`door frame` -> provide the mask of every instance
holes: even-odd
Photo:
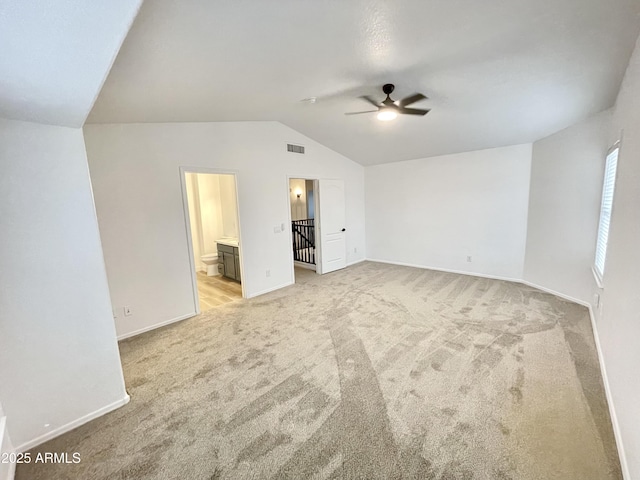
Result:
[[[289,249],[291,249],[293,244],[293,234],[291,229],[292,219],[291,213],[290,182],[291,179],[301,179],[313,181],[314,195],[314,224],[316,243],[315,249],[316,269],[316,274],[323,275],[321,260],[322,256],[321,247],[319,242],[321,229],[319,214],[320,205],[319,198],[319,183],[320,177],[316,175],[296,175],[286,174],[287,207],[288,229],[288,239]],[[293,259],[293,253],[291,250],[291,272],[293,283],[295,283],[295,262]]]
[[[196,314],[200,314],[199,296],[197,286],[197,273],[194,256],[193,245],[193,240],[190,221],[188,198],[187,194],[186,177],[186,173],[205,174],[232,175],[234,179],[236,202],[236,212],[238,227],[238,237],[240,264],[242,298],[246,298],[245,283],[244,284],[245,276],[242,246],[242,224],[240,215],[241,207],[239,199],[238,186],[238,171],[227,169],[207,167],[198,167],[180,166],[179,171],[182,194],[183,210],[190,268],[194,305]]]

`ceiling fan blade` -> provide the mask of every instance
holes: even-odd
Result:
[[[380,104],[374,100],[374,99],[369,96],[365,96],[367,95],[359,97],[379,108],[380,106]]]
[[[430,109],[426,109],[406,108],[399,108],[398,111],[399,114],[419,115],[423,116],[430,112]]]
[[[399,106],[401,107],[405,107],[411,104],[415,103],[419,101],[427,98],[426,96],[420,93],[417,93],[412,95],[401,100],[400,99]]]
[[[345,113],[345,115],[355,115],[369,113],[373,113],[379,111],[377,110],[370,110],[370,111],[352,112]]]

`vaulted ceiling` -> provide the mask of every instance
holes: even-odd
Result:
[[[81,127],[89,113],[123,41],[143,0],[111,0],[103,2],[92,0],[59,0],[51,1],[1,0],[0,5],[0,117],[48,124]]]
[[[122,47],[88,120],[95,123],[277,120],[364,165],[368,165],[535,141],[613,104],[640,27],[640,2],[636,0],[400,0],[321,1],[313,0],[260,1],[256,0],[149,0],[144,3]],[[403,116],[392,122],[379,122],[374,115],[344,116],[345,112],[370,109],[360,94],[384,98],[380,88],[386,82],[396,83],[395,99],[417,92],[423,92],[430,98],[414,106],[433,109],[426,117]],[[300,101],[315,96],[316,103]]]

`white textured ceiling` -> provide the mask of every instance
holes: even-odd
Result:
[[[537,140],[613,104],[640,27],[638,0],[435,0],[396,1],[238,0],[148,0],[142,7],[89,118],[90,122],[148,122],[278,120],[364,165],[368,165],[529,142]],[[368,94],[382,100],[381,84],[396,83],[395,99],[419,91],[431,98],[414,106],[433,108],[427,117],[400,117],[394,122],[379,122],[374,115],[344,116],[345,112],[371,109],[358,96]],[[314,105],[299,101],[310,96],[319,98]]]
[[[0,117],[50,124],[81,127],[88,114],[127,32],[143,0],[66,0],[44,1],[20,0],[0,0]]]

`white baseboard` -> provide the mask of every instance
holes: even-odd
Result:
[[[367,259],[366,258],[362,258],[362,259],[357,260],[347,263],[346,266],[348,267],[367,261]]]
[[[16,448],[16,452],[25,452],[47,441],[72,430],[127,404],[130,400],[129,395],[125,395],[125,397],[121,399],[75,420],[67,424],[52,430],[34,439],[24,443]]]
[[[539,285],[525,280],[516,280],[517,282],[525,285],[559,297],[577,304],[590,308],[592,305],[588,302],[556,291]]]
[[[455,270],[443,268],[414,264],[369,258],[365,259],[367,261],[409,267],[424,269],[456,274],[499,280],[521,283],[521,280],[513,278],[480,273]]]
[[[590,304],[588,307],[599,363],[604,386],[616,443],[623,476],[624,480],[631,480],[630,474],[619,424],[611,392],[605,363],[601,348],[597,326],[593,308]]]
[[[149,331],[184,320],[191,318],[198,314],[194,312],[188,314],[165,321],[145,327],[141,329],[119,335],[117,337],[118,341],[126,339]]]
[[[246,299],[252,298],[266,294],[282,288],[284,288],[294,284],[294,282],[287,282],[289,283],[282,284],[278,286],[267,289],[249,294],[248,293]]]

